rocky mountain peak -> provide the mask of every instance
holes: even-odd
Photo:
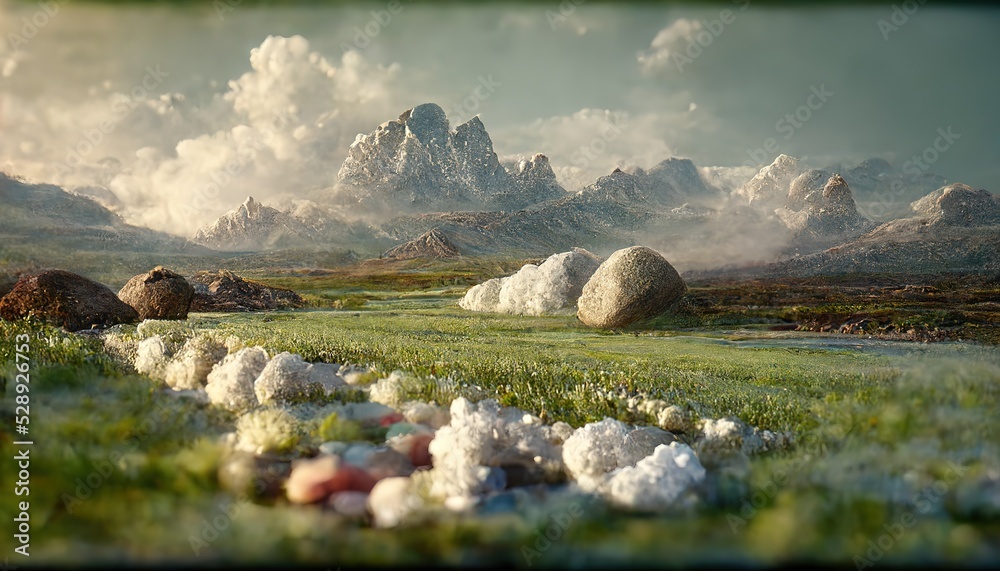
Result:
[[[252,196],[248,196],[247,198],[240,206],[237,210],[237,214],[246,219],[260,218],[266,211],[263,205],[255,200]]]
[[[983,189],[976,189],[961,183],[954,183],[938,189],[911,204],[911,208],[918,217],[928,218],[932,222],[964,226],[987,226],[1000,224],[1000,198]]]
[[[350,197],[362,203],[382,203],[396,207],[411,207],[420,211],[473,210],[498,210],[517,209],[555,197],[562,193],[546,160],[530,173],[511,173],[500,164],[485,126],[478,115],[451,131],[444,111],[436,104],[426,103],[403,112],[397,120],[384,123],[370,134],[358,136],[338,174],[342,190]]]
[[[380,258],[403,260],[408,259],[445,259],[459,256],[460,252],[444,232],[437,228],[433,228],[420,236],[408,242],[399,245],[383,253]]]
[[[791,181],[801,173],[801,168],[798,160],[782,153],[771,164],[761,168],[752,179],[737,189],[736,193],[751,204],[761,205],[766,208],[784,202],[787,197]]]
[[[822,195],[827,209],[842,214],[857,214],[856,206],[847,183],[839,174],[835,174],[828,179],[824,186]]]
[[[413,135],[423,145],[429,147],[446,145],[448,141],[449,129],[449,123],[443,108],[433,103],[425,103],[412,108],[404,122],[407,133]]]
[[[791,210],[801,210],[809,205],[818,203],[822,197],[824,188],[832,175],[828,171],[817,169],[811,169],[804,172],[791,181],[785,207]]]

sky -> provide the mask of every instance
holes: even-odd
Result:
[[[1000,189],[1000,116],[997,106],[1000,9],[909,3],[908,14],[891,6],[774,7],[741,0],[693,7],[644,3],[553,2],[471,5],[378,2],[337,7],[260,8],[222,1],[193,7],[57,3],[51,15],[34,3],[0,1],[0,169],[34,181],[113,192],[127,221],[187,236],[252,195],[277,207],[302,199],[334,203],[338,170],[353,139],[417,104],[434,101],[447,111],[453,126],[479,114],[502,160],[545,153],[566,190],[576,190],[618,166],[648,167],[671,156],[689,157],[699,166],[762,165],[784,152],[820,167],[878,156],[994,192]]]

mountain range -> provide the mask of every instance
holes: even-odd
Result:
[[[31,185],[0,175],[0,204],[16,214],[4,234],[66,236],[74,245],[95,248],[95,241],[132,251],[216,252],[315,251],[344,248],[390,258],[443,257],[486,255],[543,256],[580,246],[601,254],[639,243],[650,243],[687,265],[705,270],[731,263],[799,274],[850,272],[879,267],[879,271],[906,271],[908,265],[940,269],[996,264],[999,227],[997,196],[926,173],[905,173],[882,159],[819,168],[784,154],[758,170],[745,167],[698,167],[690,159],[670,157],[650,168],[620,168],[571,193],[560,186],[545,155],[500,162],[483,122],[477,116],[452,130],[442,108],[424,103],[358,137],[339,171],[338,191],[328,204],[299,200],[281,210],[250,198],[187,239],[129,225],[109,209],[115,197],[92,191],[68,193],[52,185]],[[727,257],[713,256],[723,247],[734,251]]]

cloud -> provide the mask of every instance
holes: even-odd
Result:
[[[683,18],[679,18],[659,31],[652,41],[649,48],[638,53],[637,58],[640,69],[645,73],[652,73],[667,70],[674,66],[671,57],[675,52],[685,49],[694,39],[696,34],[702,29],[702,25],[699,21]]]
[[[250,53],[250,71],[228,82],[228,89],[198,106],[181,94],[154,95],[129,103],[130,94],[98,89],[91,96],[70,106],[45,100],[14,99],[7,118],[18,117],[12,127],[20,144],[1,149],[18,174],[68,187],[98,185],[108,187],[122,201],[122,214],[126,221],[177,234],[190,235],[251,195],[266,203],[285,203],[289,198],[324,191],[335,184],[337,171],[357,133],[368,130],[400,111],[393,97],[399,65],[372,65],[357,51],[347,51],[335,65],[313,50],[302,36],[269,36]],[[109,120],[113,130],[101,133],[98,126]],[[169,87],[173,70],[165,70],[164,86]],[[73,168],[51,168],[57,161]]]
[[[527,123],[491,131],[498,154],[509,159],[539,152],[547,155],[560,183],[569,191],[578,190],[618,167],[635,166],[646,168],[672,156],[685,156],[684,143],[695,133],[706,133],[715,128],[714,118],[700,111],[694,114],[686,93],[680,93],[673,98],[662,102],[662,110],[654,112],[629,112],[622,110],[585,108],[568,115],[560,115],[543,118]]]

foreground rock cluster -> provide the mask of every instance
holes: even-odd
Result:
[[[117,294],[104,285],[79,275],[63,270],[43,270],[22,275],[0,299],[0,319],[14,320],[30,316],[71,331],[106,328],[117,324],[132,323],[147,319],[186,319],[189,311],[212,312],[253,311],[301,307],[305,302],[293,291],[269,286],[241,278],[229,271],[199,272],[189,279],[159,265],[149,272],[132,277]]]
[[[103,334],[106,349],[130,362],[137,371],[162,381],[172,394],[231,411],[235,416],[234,430],[221,438],[225,455],[219,478],[234,490],[266,478],[265,495],[282,496],[294,504],[319,504],[329,511],[381,527],[416,524],[435,513],[493,513],[532,504],[537,506],[569,494],[586,494],[616,509],[656,512],[687,508],[704,495],[710,473],[724,456],[742,456],[788,445],[788,436],[754,429],[733,418],[695,421],[687,410],[663,401],[632,397],[626,405],[637,415],[652,419],[654,424],[640,427],[609,418],[575,428],[561,421],[550,425],[534,414],[486,398],[475,402],[460,396],[448,403],[424,402],[411,397],[432,383],[443,389],[456,388],[450,379],[419,380],[398,370],[387,376],[356,366],[307,362],[294,353],[270,354],[265,347],[246,347],[237,337],[224,337],[215,331],[194,331],[177,322],[147,320],[131,333],[120,328]]]
[[[672,265],[658,253],[647,247],[635,246],[614,252],[606,261],[580,248],[550,256],[541,265],[526,264],[514,275],[489,280],[470,289],[458,304],[467,310],[525,315],[544,315],[577,306],[577,317],[587,325],[600,328],[619,328],[663,313],[686,292],[687,286]]]

